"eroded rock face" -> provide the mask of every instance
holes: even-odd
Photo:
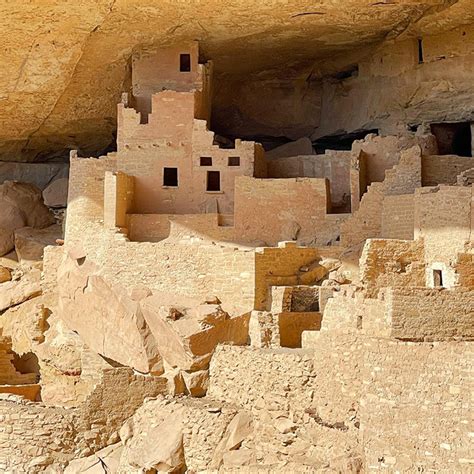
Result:
[[[0,284],[0,311],[10,308],[12,306],[17,305],[41,294],[41,287],[40,283],[41,273],[40,269],[31,269],[31,271],[21,278],[17,280],[10,281]]]
[[[51,182],[43,191],[43,197],[45,205],[49,207],[56,208],[63,208],[67,206],[68,186],[69,182],[68,178],[60,178]]]
[[[42,200],[41,191],[33,185],[11,181],[5,181],[0,187],[0,256],[5,255],[13,249],[15,240],[14,232],[22,227],[29,226],[35,228],[44,228],[54,223],[54,219],[47,208],[44,205]]]
[[[26,225],[35,228],[43,228],[53,224],[54,220],[48,209],[44,205],[41,192],[37,187],[31,184],[11,181],[5,181],[0,187],[0,198],[18,208],[21,212],[24,218]]]
[[[219,305],[205,304],[192,307],[159,306],[163,299],[158,295],[154,295],[142,300],[142,306],[143,314],[157,342],[158,348],[164,359],[170,366],[192,371],[206,368],[214,350],[219,343],[231,343],[239,345],[247,344],[249,315],[243,315],[232,318]],[[190,392],[194,391],[194,383],[189,380]],[[200,388],[195,391],[201,394],[202,389]]]
[[[43,229],[37,229],[30,227],[26,227],[19,229],[14,232],[15,248],[18,258],[21,263],[27,263],[38,262],[42,260],[44,248],[49,245],[55,245],[57,239],[62,238],[62,230],[60,225],[53,225]]]
[[[156,343],[147,326],[138,303],[130,298],[123,289],[112,286],[101,277],[97,267],[83,256],[76,260],[67,255],[58,272],[59,290],[59,314],[69,327],[78,333],[86,344],[98,353],[120,364],[132,367],[139,372],[146,373],[152,372],[157,373],[162,373],[162,364]]]
[[[207,367],[214,350],[219,343],[246,344],[248,337],[248,324],[249,316],[245,314],[233,317],[223,310],[217,299],[210,300],[212,304],[200,304],[190,299],[161,294],[152,294],[147,288],[135,287],[128,295],[126,290],[107,281],[93,262],[89,261],[82,253],[67,253],[58,271],[58,315],[70,329],[75,330],[89,347],[108,359],[133,368],[143,373],[163,373],[163,360],[167,367],[189,372],[182,375],[187,392],[194,396],[203,396],[207,389]]]
[[[1,201],[2,211],[0,215],[0,255],[4,255],[14,248],[14,230],[21,228],[26,224],[24,216],[21,211],[17,207],[10,203],[5,201]]]
[[[374,2],[370,0],[350,0],[341,8],[338,2],[323,0],[315,4],[305,0],[284,3],[277,8],[273,2],[236,1],[222,9],[216,7],[214,0],[202,0],[197,8],[195,2],[183,3],[178,10],[173,0],[166,0],[157,5],[154,0],[146,0],[137,5],[122,1],[89,0],[76,4],[27,4],[9,2],[0,8],[2,43],[5,47],[2,63],[1,85],[3,105],[0,115],[0,157],[12,160],[39,157],[49,152],[58,152],[77,147],[86,153],[95,152],[108,146],[113,140],[115,110],[122,91],[127,89],[127,65],[134,49],[147,46],[151,48],[199,38],[206,58],[215,60],[217,73],[241,75],[280,67],[282,80],[276,89],[283,105],[288,91],[297,86],[302,93],[295,96],[294,104],[300,104],[308,91],[306,80],[312,71],[319,72],[323,67],[321,58],[338,56],[342,52],[408,32],[417,35],[448,30],[473,21],[473,6],[471,0],[421,0],[414,2]],[[277,128],[291,127],[297,117],[310,117],[313,106],[303,106],[303,113],[291,114],[291,121],[284,121],[289,109],[273,107],[283,120],[277,121]],[[223,108],[234,105],[228,100],[220,101]],[[251,93],[248,101],[259,96]],[[304,69],[295,65],[306,64]]]

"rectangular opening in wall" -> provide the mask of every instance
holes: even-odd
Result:
[[[452,154],[467,157],[472,157],[472,136],[470,122],[459,122],[457,123],[434,123],[430,125],[431,133],[435,136],[438,147],[438,153],[441,155],[450,155]]]
[[[440,270],[433,270],[433,281],[434,287],[443,287],[443,278],[442,271]]]
[[[207,174],[207,191],[220,191],[220,172],[218,171],[208,171]]]
[[[212,157],[200,157],[200,166],[212,166]]]
[[[418,38],[418,63],[421,64],[424,62],[423,44],[423,40],[420,38]]]
[[[180,54],[180,72],[190,72],[191,70],[191,58],[190,54]]]
[[[178,186],[178,169],[176,168],[171,168],[165,167],[163,170],[163,186],[176,187]]]
[[[230,156],[232,157],[228,157],[228,166],[240,166],[240,157],[236,156]]]

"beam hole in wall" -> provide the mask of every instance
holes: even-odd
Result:
[[[178,170],[177,168],[173,168],[165,167],[163,170],[163,186],[176,187],[178,186]]]
[[[342,150],[351,151],[353,142],[357,140],[363,139],[369,134],[373,134],[378,135],[379,133],[378,129],[371,129],[369,130],[358,130],[347,133],[338,133],[321,137],[312,142],[317,154],[324,154],[328,150]]]
[[[457,123],[434,123],[430,126],[432,134],[435,136],[438,147],[438,151],[440,155],[450,155],[452,154],[467,157],[472,157],[472,139],[471,126],[469,122],[459,122]]]
[[[212,157],[200,157],[200,166],[212,166]]]
[[[433,283],[434,287],[443,287],[443,277],[442,270],[433,270]]]
[[[180,54],[180,72],[190,72],[191,70],[191,58],[190,54],[186,54]]]
[[[206,190],[208,191],[215,192],[220,191],[220,172],[218,171],[208,171],[207,174],[207,186]]]
[[[240,166],[240,157],[236,156],[230,156],[232,157],[228,157],[228,166]]]

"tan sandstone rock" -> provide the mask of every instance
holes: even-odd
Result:
[[[150,328],[156,340],[160,353],[165,361],[172,367],[177,367],[188,371],[206,368],[210,358],[217,344],[227,342],[237,344],[246,344],[248,336],[248,315],[231,318],[219,305],[200,305],[193,307],[160,306],[164,300],[158,295],[153,295],[141,301],[141,306],[144,317]]]
[[[206,393],[209,386],[209,374],[208,370],[203,370],[189,373],[184,371],[183,370],[182,375],[187,392],[193,397],[203,397]]]
[[[69,182],[68,178],[60,178],[55,180],[43,190],[43,197],[45,205],[49,207],[58,208],[63,208],[67,206],[68,186]]]
[[[1,266],[0,267],[0,284],[11,280],[11,272],[7,267]]]
[[[314,154],[312,143],[310,139],[306,137],[297,140],[293,142],[288,143],[278,147],[266,153],[266,158],[271,160],[286,157],[291,157],[301,155],[310,155]]]
[[[64,474],[78,474],[82,473],[92,474],[117,473],[119,468],[121,455],[122,455],[123,447],[121,443],[116,443],[101,450],[85,458],[76,459],[69,463],[64,472]]]
[[[0,200],[11,203],[22,212],[27,226],[38,228],[43,228],[53,224],[55,220],[47,208],[43,203],[41,191],[34,185],[26,183],[20,183],[12,181],[5,181],[0,187]]]
[[[11,251],[14,247],[14,230],[26,226],[26,220],[20,209],[13,204],[5,200],[0,197],[0,205],[1,209],[0,218],[0,256],[4,255]]]
[[[14,232],[15,242],[15,248],[18,258],[21,263],[28,263],[42,261],[44,248],[49,245],[56,245],[56,240],[62,237],[62,230],[60,225],[53,225],[42,229],[37,229],[30,227],[25,227]]]
[[[123,427],[120,433],[122,441],[125,445],[120,463],[122,468],[128,466],[133,469],[141,469],[148,473],[152,469],[158,472],[171,472],[176,473],[185,472],[185,464],[183,438],[184,417],[185,411],[184,407],[178,407],[170,413],[157,414],[153,424],[144,430],[140,425],[131,422]]]
[[[41,273],[40,269],[33,268],[18,280],[9,281],[5,283],[0,284],[0,312],[12,306],[20,304],[29,299],[41,294],[41,287],[40,283]]]
[[[58,315],[72,329],[78,333],[87,345],[98,353],[118,363],[131,367],[143,373],[162,373],[162,361],[155,341],[142,314],[140,304],[130,298],[124,289],[111,285],[101,276],[98,268],[84,257],[75,259],[68,256],[58,270],[59,292],[59,306]]]

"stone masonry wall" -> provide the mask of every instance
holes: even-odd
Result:
[[[322,245],[327,245],[327,234],[331,233],[334,240],[339,234],[339,222],[325,219],[329,209],[328,181],[324,179],[315,178],[267,179],[260,180],[249,178],[241,177],[236,179],[235,198],[235,226],[236,236],[246,241],[255,243],[259,242],[268,245],[275,245],[278,241],[291,240],[297,240],[303,244]],[[319,228],[325,230],[320,233]]]
[[[93,223],[98,224],[103,222],[104,215],[104,191],[105,171],[115,169],[115,155],[109,155],[100,159],[71,157],[70,164],[70,178],[69,183],[68,206],[65,235],[65,240],[81,240],[84,236],[84,227],[89,223]]]
[[[389,315],[391,326],[391,336],[399,339],[421,341],[458,339],[456,340],[474,340],[474,292],[441,289],[407,288],[394,288],[388,291],[387,297],[389,304]]]
[[[455,185],[457,181],[457,176],[470,168],[474,167],[474,159],[469,157],[464,157],[453,155],[427,155],[422,157],[422,186],[435,186],[439,184]]]
[[[360,261],[360,271],[361,279],[367,289],[373,294],[377,293],[378,289],[385,287],[419,287],[424,286],[425,277],[424,252],[423,241],[418,241],[391,240],[379,239],[368,239],[363,250]]]
[[[350,198],[350,174],[351,152],[345,151],[327,150],[323,155],[301,155],[271,159],[267,160],[268,166],[268,178],[293,178],[302,177],[325,178],[329,179],[330,184],[331,198],[333,205],[340,205]]]
[[[32,403],[11,395],[0,395],[0,471],[5,472],[21,472],[36,473],[41,472],[48,466],[54,466],[57,472],[61,472],[65,464],[74,457],[87,456],[119,440],[118,431],[126,420],[141,406],[145,398],[166,393],[167,387],[165,378],[135,375],[130,368],[106,369],[102,379],[88,398],[80,407],[72,409],[46,406],[40,403]]]
[[[365,341],[365,352],[362,370],[362,382],[364,386],[364,395],[361,400],[361,431],[367,472],[470,472],[472,468],[472,402],[471,398],[472,384],[472,369],[474,361],[473,343],[405,343],[367,337]]]
[[[367,191],[362,197],[358,210],[348,219],[341,226],[341,243],[345,246],[350,246],[355,245],[369,238],[376,238],[381,236],[382,230],[382,225],[383,203],[386,196],[394,196],[410,194],[414,193],[417,188],[421,186],[421,150],[420,146],[415,146],[409,149],[401,151],[399,163],[392,168],[385,171],[385,179],[382,183],[378,182],[374,182],[369,186]]]
[[[358,441],[358,402],[360,394],[359,356],[363,348],[351,335],[334,341],[321,342],[318,357],[311,351],[284,349],[262,349],[222,346],[218,348],[211,362],[209,396],[238,405],[250,412],[254,419],[254,439],[251,448],[255,449],[259,462],[272,472],[271,463],[282,462],[299,453],[297,457],[300,464],[294,471],[289,467],[287,472],[305,472],[301,465],[307,464],[312,470],[334,464],[343,460],[345,468],[360,458],[360,449]]]
[[[75,411],[62,408],[47,407],[41,404],[30,402],[12,395],[0,395],[0,472],[23,472],[34,473],[41,472],[46,466],[56,463],[60,466],[73,457],[75,442],[74,424],[75,416]]]
[[[463,252],[466,242],[470,240],[472,224],[472,187],[450,186],[441,185],[434,188],[423,188],[417,191],[415,197],[415,238],[423,237],[425,244],[425,261],[429,264],[439,262],[448,265],[453,265],[459,252]]]
[[[414,236],[414,195],[412,194],[403,195],[385,196],[383,201],[382,218],[382,224],[381,237],[385,239],[390,239],[413,240]]]
[[[303,284],[315,284],[310,272],[301,272],[301,268],[316,263],[320,258],[320,254],[318,250],[314,248],[297,247],[295,242],[283,243],[282,247],[257,249],[255,256],[255,298],[254,309],[262,311],[266,310],[270,310],[271,300],[271,292],[273,286],[291,286]]]

